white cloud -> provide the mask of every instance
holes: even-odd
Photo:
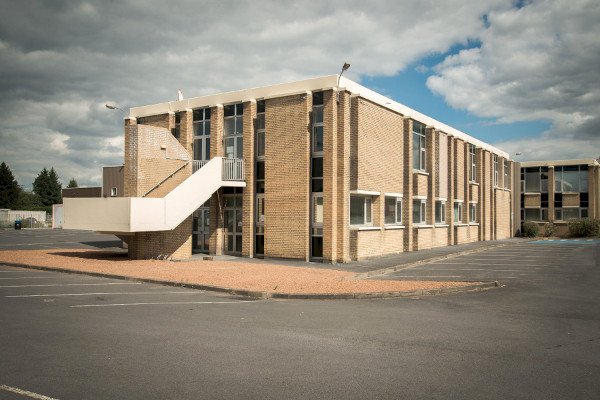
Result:
[[[539,138],[496,144],[509,151],[514,148],[535,159],[545,158],[597,157],[600,146],[600,77],[600,42],[600,23],[600,2],[585,0],[534,1],[519,9],[495,10],[488,15],[489,26],[480,36],[481,46],[464,50],[448,57],[435,68],[436,74],[428,79],[427,84],[431,90],[443,96],[448,104],[453,107],[467,110],[477,116],[494,118],[501,122],[545,120],[551,122],[552,128]]]

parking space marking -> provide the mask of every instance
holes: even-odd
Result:
[[[108,307],[131,306],[154,305],[180,305],[203,304],[232,304],[249,303],[253,303],[256,301],[246,300],[239,301],[209,301],[187,302],[152,302],[130,303],[122,303],[100,304],[93,304],[73,305],[69,308],[76,308],[99,307]]]
[[[55,276],[39,276],[41,277],[36,276],[32,277],[31,276],[27,277],[0,277],[0,280],[13,280],[32,279],[51,279],[58,278]]]
[[[8,295],[4,297],[11,298],[18,298],[41,297],[55,297],[78,296],[108,295],[121,295],[162,294],[196,294],[205,293],[205,291],[197,290],[199,291],[181,291],[141,292],[107,292],[85,293],[73,293],[51,294],[42,294],[20,295]]]
[[[483,263],[481,262],[433,262],[428,265],[480,265]],[[494,266],[513,266],[516,264],[514,263],[485,263],[485,265]],[[545,267],[545,265],[526,264],[527,267]]]
[[[22,389],[5,385],[1,384],[3,385],[0,385],[0,389],[9,392],[39,400],[59,400],[54,398],[53,398],[43,395]]]
[[[139,285],[143,282],[110,282],[108,283],[80,283],[58,284],[50,284],[28,285],[12,285],[0,286],[0,288],[11,288],[32,287],[49,287],[72,286],[92,286],[115,285]]]

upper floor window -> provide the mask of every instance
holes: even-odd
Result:
[[[527,193],[548,193],[548,167],[527,167],[525,168],[521,168],[521,191]]]
[[[237,104],[228,105],[224,107],[224,131],[225,153],[226,157],[231,158],[243,158],[243,104],[239,103]]]
[[[510,170],[510,164],[508,160],[504,160],[504,188],[510,188],[510,175],[511,177]]]
[[[555,182],[555,192],[588,192],[588,165],[576,165],[574,166],[559,166],[554,168]]]
[[[180,135],[180,122],[181,116],[180,112],[176,112],[175,115],[175,126],[173,130],[172,131],[173,136],[178,139],[179,139]]]
[[[493,185],[498,187],[499,179],[498,161],[498,157],[495,153],[493,156],[493,163],[494,181]]]
[[[211,112],[210,108],[194,109],[193,112],[193,123],[194,145],[194,160],[208,161],[210,158],[210,122]]]
[[[425,134],[426,126],[418,121],[413,121],[413,169],[424,171],[426,167],[426,141]]]
[[[322,155],[323,151],[323,137],[324,131],[323,110],[324,106],[323,99],[323,92],[314,92],[313,95],[312,125],[312,136],[311,140],[312,144],[311,150],[313,155]]]
[[[469,144],[469,158],[468,156],[469,164],[469,181],[472,182],[477,182],[477,174],[476,153],[476,149],[475,145],[471,144]]]
[[[263,100],[257,102],[257,107],[256,130],[256,157],[259,159],[263,159],[265,155],[266,147],[266,139],[265,116],[265,101]]]

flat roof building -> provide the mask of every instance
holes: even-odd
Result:
[[[533,221],[544,225],[551,222],[555,224],[555,235],[560,236],[568,235],[567,222],[571,219],[588,218],[600,218],[600,165],[596,159],[574,159],[569,160],[534,161],[518,163],[517,167],[520,174],[520,184],[514,197],[514,208],[521,210],[515,221],[515,231],[519,231],[522,221]]]
[[[478,241],[509,238],[512,232],[514,208],[511,198],[513,164],[507,153],[343,77],[331,76],[132,108],[125,122],[125,156],[123,198],[65,199],[65,227],[116,233],[128,243],[130,258],[170,257],[187,259],[194,252],[341,262],[375,256]]]

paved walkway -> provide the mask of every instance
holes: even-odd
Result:
[[[272,264],[296,267],[323,269],[333,269],[360,274],[382,269],[423,261],[434,258],[449,256],[466,252],[481,250],[511,244],[521,243],[529,241],[531,239],[515,238],[493,241],[477,242],[459,245],[441,247],[437,248],[377,257],[346,263],[336,263],[332,264],[328,263],[310,262],[296,260],[272,258],[255,258],[239,257],[227,255],[217,256],[211,256],[216,261],[233,261],[240,263]],[[205,254],[195,254],[192,259],[202,259],[208,256]]]

